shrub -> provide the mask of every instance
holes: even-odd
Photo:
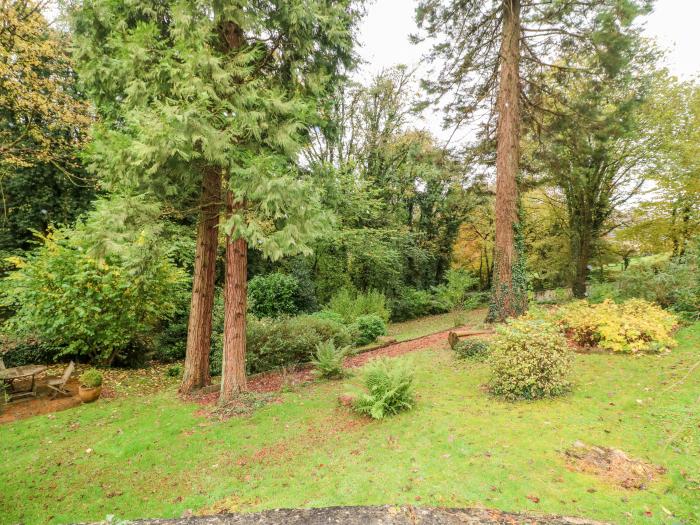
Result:
[[[388,416],[394,415],[402,411],[412,409],[415,405],[415,401],[413,389],[413,373],[405,362],[382,358],[367,365],[364,375],[364,382],[367,392],[360,394],[353,404],[353,408],[358,412],[376,419],[382,419]]]
[[[637,266],[621,273],[616,281],[617,294],[621,299],[639,298],[654,302],[665,308],[670,309],[689,320],[696,320],[700,318],[700,271],[698,267],[698,256],[695,250],[691,250],[684,260],[661,263],[653,266]]]
[[[391,319],[394,321],[404,321],[428,315],[444,313],[449,312],[453,306],[448,301],[428,291],[406,287],[401,290],[399,295],[391,301]]]
[[[269,317],[274,318],[284,315],[294,315],[299,311],[295,300],[299,290],[299,282],[295,277],[279,273],[272,273],[264,276],[257,276],[250,280],[248,287],[249,309],[252,314],[258,317]]]
[[[389,313],[386,307],[386,298],[381,292],[370,290],[366,292],[355,291],[347,288],[344,288],[334,295],[328,305],[328,309],[340,315],[346,324],[351,324],[359,317],[364,315],[373,314],[377,315],[386,322],[389,318]]]
[[[344,325],[328,319],[321,319],[308,315],[276,320],[267,319],[261,320],[249,319],[247,330],[247,365],[248,373],[256,373],[307,362],[311,361],[319,343],[326,341],[332,341],[337,348],[348,346],[352,341],[349,331]]]
[[[440,300],[454,308],[466,309],[473,308],[473,296],[469,293],[479,284],[479,279],[472,273],[462,269],[449,269],[445,275],[446,283],[435,288],[435,294]]]
[[[170,365],[166,370],[166,375],[167,377],[178,378],[182,377],[183,373],[183,368],[181,364]]]
[[[330,320],[338,323],[343,324],[343,317],[336,312],[329,310],[321,310],[310,315],[316,318]]]
[[[335,379],[343,377],[346,374],[343,366],[344,358],[348,353],[350,347],[337,348],[331,339],[317,344],[316,349],[316,353],[312,362],[315,367],[315,372],[319,377],[327,379]]]
[[[173,293],[183,275],[168,259],[158,237],[160,229],[153,216],[157,216],[158,210],[138,199],[116,197],[110,201],[99,201],[95,211],[73,229],[57,230],[39,238],[42,245],[24,258],[12,259],[17,269],[3,280],[1,302],[15,313],[5,324],[4,329],[19,341],[35,338],[59,350],[59,355],[74,355],[110,363],[133,342],[146,339],[162,321],[174,313]],[[140,229],[125,231],[125,224],[142,224]]]
[[[355,343],[359,346],[365,345],[374,342],[380,335],[386,335],[387,331],[386,324],[382,318],[373,314],[358,317],[352,327],[355,334]]]
[[[82,373],[80,377],[80,383],[83,387],[90,388],[96,388],[102,385],[102,374],[98,370],[94,369],[89,369]]]
[[[620,304],[607,300],[599,304],[591,304],[585,301],[577,301],[564,306],[559,309],[556,316],[569,337],[577,344],[584,347],[595,347],[615,352],[653,352],[668,349],[677,345],[671,334],[677,323],[676,317],[652,303],[639,299],[633,299]]]
[[[454,351],[458,359],[481,359],[486,358],[489,352],[489,343],[483,339],[473,338],[467,338],[462,340],[457,341],[452,348]]]
[[[2,356],[5,366],[9,368],[33,364],[42,364],[54,361],[56,356],[62,353],[62,349],[39,341],[27,340],[16,344],[7,349]]]
[[[497,328],[497,334],[491,343],[490,362],[492,373],[489,385],[492,393],[510,400],[523,399],[534,399],[559,395],[569,390],[570,386],[568,378],[571,371],[571,354],[565,338],[556,325],[540,320],[519,319],[509,321],[504,325]]]

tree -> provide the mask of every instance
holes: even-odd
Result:
[[[68,51],[69,47],[67,36],[51,28],[41,12],[42,3],[34,0],[3,0],[0,4],[0,91],[0,178],[18,168],[29,167],[39,164],[53,164],[64,170],[70,170],[75,164],[77,151],[84,142],[85,133],[91,122],[87,104],[78,94],[75,84],[75,75]]]
[[[650,9],[650,0],[593,0],[585,2],[566,0],[491,0],[486,2],[474,0],[422,0],[417,7],[417,22],[425,33],[415,39],[439,39],[428,56],[429,60],[441,64],[441,69],[423,83],[435,103],[446,94],[449,101],[444,106],[447,125],[461,125],[475,117],[481,118],[481,138],[486,163],[495,163],[490,145],[495,137],[496,197],[496,225],[494,274],[489,320],[500,320],[523,312],[527,304],[522,245],[522,228],[518,211],[518,184],[520,157],[520,130],[524,121],[536,119],[541,112],[539,98],[548,87],[541,84],[541,71],[554,69],[560,76],[569,73],[568,67],[550,62],[554,50],[584,50],[610,70],[617,68],[617,53],[627,45],[625,30],[636,16]]]
[[[67,34],[52,28],[41,13],[44,3],[32,0],[1,0],[0,5],[0,250],[7,252],[25,248],[32,240],[30,229],[46,232],[50,223],[67,224],[83,211],[94,194],[95,181],[84,175],[76,154],[84,143],[86,132],[92,120],[87,103],[79,92],[69,50],[69,38]]]
[[[293,2],[260,2],[243,0],[225,4],[215,1],[145,3],[117,3],[106,0],[90,0],[74,5],[73,17],[81,74],[102,117],[91,150],[92,168],[101,171],[112,184],[138,191],[149,190],[184,207],[199,199],[200,215],[185,369],[181,392],[188,392],[209,383],[209,351],[218,229],[226,233],[226,328],[221,401],[225,401],[244,388],[246,250],[249,244],[273,259],[309,250],[308,242],[325,223],[301,177],[296,161],[310,124],[318,120],[314,99],[321,96],[342,68],[352,63],[352,27],[359,14],[353,1],[297,0]],[[222,202],[226,202],[225,219],[219,223]]]
[[[542,102],[549,111],[542,119],[536,133],[533,166],[540,165],[545,175],[544,183],[557,189],[566,212],[568,234],[572,259],[572,292],[575,297],[585,297],[590,264],[594,250],[602,237],[618,226],[615,214],[641,190],[659,146],[659,136],[653,132],[644,116],[643,107],[654,77],[644,71],[653,70],[655,57],[640,40],[637,45],[630,45],[624,53],[620,53],[617,71],[612,75],[596,68],[588,59],[577,54],[564,59],[567,67],[576,67],[587,72],[550,82],[552,96]]]

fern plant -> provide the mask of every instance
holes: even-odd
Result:
[[[336,379],[344,377],[346,374],[343,364],[344,359],[349,351],[350,347],[337,348],[332,340],[327,340],[316,345],[316,353],[312,362],[315,367],[315,372],[317,376],[326,379]]]
[[[352,407],[358,412],[376,419],[381,419],[415,407],[415,400],[413,388],[413,373],[404,362],[390,361],[384,357],[368,365],[364,377],[364,382],[367,392],[359,394]]]

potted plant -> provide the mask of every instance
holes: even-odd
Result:
[[[97,369],[88,369],[80,376],[79,395],[80,399],[85,403],[92,402],[99,398],[102,387],[102,375]]]

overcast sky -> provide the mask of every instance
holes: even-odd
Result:
[[[416,30],[414,19],[414,10],[418,0],[374,0],[369,8],[360,30],[361,55],[367,61],[362,76],[374,74],[384,68],[400,63],[415,65],[420,62],[422,50],[408,42],[408,35]],[[662,47],[669,51],[668,66],[673,73],[685,79],[700,73],[700,29],[698,25],[700,18],[700,0],[657,0],[654,12],[645,19],[646,33],[658,40]]]
[[[414,11],[418,0],[373,0],[361,26],[359,38],[361,46],[360,53],[366,64],[355,74],[359,80],[366,81],[382,70],[397,64],[405,64],[412,68],[420,65],[422,55],[427,48],[413,45],[408,41],[408,36],[417,30],[414,19]],[[700,0],[657,0],[654,12],[644,20],[646,34],[657,40],[662,48],[667,51],[666,65],[672,73],[683,79],[689,79],[700,74],[700,29],[698,25],[700,18]],[[415,123],[420,127],[426,127],[439,137],[445,139],[451,133],[440,130],[441,115],[433,109],[427,109],[422,123]],[[455,136],[453,140],[459,142],[460,136]]]

